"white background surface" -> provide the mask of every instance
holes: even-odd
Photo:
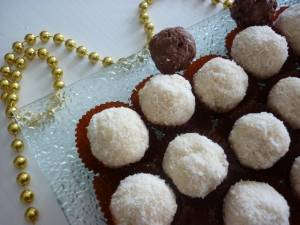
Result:
[[[146,35],[141,24],[138,19],[139,15],[138,6],[141,0],[116,0],[112,1],[96,0],[85,1],[81,0],[53,0],[49,1],[33,0],[0,0],[0,67],[6,64],[3,58],[6,53],[12,52],[11,47],[14,41],[23,41],[26,34],[31,33],[37,35],[44,30],[48,31],[52,35],[59,33],[63,34],[66,39],[74,39],[78,46],[82,45],[86,47],[88,52],[97,51],[102,58],[109,55],[116,61],[122,57],[126,57],[141,50],[146,43]],[[10,150],[10,145],[13,138],[6,131],[9,121],[5,116],[5,106],[1,101],[0,106],[0,225],[28,224],[22,216],[28,206],[23,204],[18,198],[23,188],[16,184],[15,179],[19,171],[14,167],[12,163],[16,153]],[[181,26],[188,27],[223,10],[221,5],[212,6],[209,0],[156,0],[149,8],[150,21],[154,23],[156,33],[167,27]],[[31,175],[32,179],[28,187],[35,192],[36,198],[31,205],[39,209],[40,217],[36,224],[50,225],[57,224],[63,225],[68,224],[54,196],[38,166],[29,148],[26,145],[22,154],[28,159],[28,164],[25,170]],[[27,67],[22,70],[23,78],[20,83],[21,89],[19,96],[20,100],[17,106],[22,107],[54,91],[52,87],[54,81],[51,75],[51,69],[47,66],[45,61],[37,57],[32,60],[27,60]],[[50,53],[58,58],[60,66],[64,71],[63,81],[68,85],[101,69],[101,63],[95,65],[89,64],[87,57],[81,60],[76,54],[74,49],[71,53],[63,46],[55,45],[51,39],[48,44],[43,44],[39,41],[32,48],[37,49],[42,46],[46,46]],[[17,138],[24,139],[19,134]]]

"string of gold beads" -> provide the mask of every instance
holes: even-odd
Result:
[[[220,1],[222,0],[211,0],[212,4],[214,5],[223,4],[223,8],[226,9],[231,7],[233,3],[233,1],[231,0],[226,0],[223,2]]]
[[[34,199],[34,192],[26,187],[30,184],[31,179],[30,175],[24,171],[27,165],[27,158],[20,154],[24,148],[24,142],[16,137],[20,132],[20,127],[14,117],[13,113],[17,108],[16,103],[17,105],[19,99],[17,94],[21,89],[20,82],[22,78],[22,74],[20,70],[26,67],[27,59],[32,60],[37,56],[41,59],[45,59],[47,64],[52,70],[51,72],[52,76],[55,80],[53,87],[55,91],[62,89],[65,85],[61,79],[63,76],[63,70],[58,67],[58,60],[55,56],[51,56],[46,48],[40,48],[36,50],[31,47],[25,49],[24,44],[33,45],[35,44],[38,38],[45,43],[49,41],[52,36],[53,39],[54,43],[59,45],[65,43],[65,47],[70,51],[76,48],[76,54],[80,57],[88,56],[89,61],[94,64],[101,61],[103,66],[106,67],[114,63],[110,57],[105,57],[101,60],[99,54],[95,52],[88,53],[87,49],[83,46],[77,47],[75,41],[71,39],[65,40],[63,35],[58,33],[53,36],[50,35],[48,31],[42,31],[38,37],[32,34],[27,34],[24,39],[24,42],[14,42],[12,46],[13,52],[5,54],[4,58],[7,65],[1,67],[0,72],[3,77],[0,81],[0,89],[3,90],[1,97],[2,102],[7,105],[5,112],[6,117],[12,121],[8,126],[7,130],[14,138],[11,144],[11,149],[18,154],[14,159],[13,162],[14,167],[20,170],[20,171],[16,178],[16,183],[24,188],[20,195],[20,201],[25,204],[30,204]],[[39,216],[39,212],[36,208],[29,206],[24,213],[24,218],[28,221],[34,224]],[[24,53],[22,57],[17,57],[14,53]],[[17,68],[14,71],[11,67],[13,66]]]

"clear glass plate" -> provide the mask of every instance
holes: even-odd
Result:
[[[106,223],[96,198],[93,188],[92,182],[94,174],[86,169],[79,158],[77,152],[75,145],[75,128],[78,121],[88,110],[96,106],[109,101],[118,101],[129,102],[130,93],[138,83],[150,75],[158,72],[151,58],[147,49],[144,50],[121,61],[65,88],[59,92],[45,97],[22,108],[15,112],[16,117],[21,127],[22,132],[51,188],[69,223],[73,225],[86,224],[104,224]],[[236,27],[235,22],[231,19],[229,10],[224,11],[189,28],[189,32],[193,35],[197,44],[197,53],[196,58],[209,54],[213,54],[226,55],[226,50],[224,46],[226,34]],[[279,6],[295,4],[300,2],[299,0],[277,0]]]

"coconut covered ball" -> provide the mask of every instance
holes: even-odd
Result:
[[[121,181],[116,191],[112,196],[110,204],[110,208],[115,224],[145,225],[153,224],[158,225],[167,225],[171,223],[176,212],[177,206],[174,193],[168,185],[166,185],[165,181],[156,176],[150,174],[141,173],[126,177],[123,181]]]
[[[291,186],[293,191],[300,200],[300,156],[296,158],[292,166],[290,176]]]
[[[293,128],[298,129],[300,128],[300,79],[295,77],[287,77],[289,78],[282,79],[272,88],[269,94],[268,99],[268,106],[275,111],[286,121],[290,124]]]
[[[107,167],[115,168],[139,161],[144,155],[149,146],[149,134],[148,130],[138,114],[131,109],[123,107],[117,108],[109,108],[104,110],[97,114],[93,115],[87,128],[87,136],[90,142],[92,154]]]
[[[251,113],[242,117],[236,121],[229,136],[229,142],[237,158],[242,165],[257,170],[271,168],[279,159],[285,155],[289,148],[290,142],[290,137],[288,132],[282,121],[281,121],[274,117],[271,113],[262,112],[260,113]]]
[[[277,34],[268,26],[253,26],[249,27],[237,34],[233,41],[231,51],[231,55],[234,61],[242,67],[247,71],[251,73],[259,79],[266,79],[278,73],[288,56],[288,48],[286,38]]]
[[[203,198],[218,186],[224,179],[227,175],[228,171],[228,163],[223,149],[216,143],[207,138],[196,133],[187,133],[176,137],[174,140],[170,142],[165,153],[163,161],[163,169],[168,176],[170,177],[181,193],[182,193],[191,197],[198,197]]]
[[[229,225],[257,225],[255,224],[264,225],[289,225],[289,218],[290,214],[289,207],[285,198],[276,191],[273,187],[268,184],[260,182],[248,181],[240,181],[231,187],[224,200],[223,210],[224,224]]]
[[[154,124],[170,126],[175,125],[180,125],[186,123],[190,119],[194,112],[195,108],[195,98],[191,90],[191,86],[189,82],[181,76],[175,74],[173,75],[156,75],[152,77],[138,93],[139,99],[139,104],[141,109],[148,121]]]
[[[246,94],[247,89],[248,85],[248,76],[243,69],[234,62],[229,60],[217,57],[212,59],[206,63],[204,65],[194,76],[193,80],[194,82],[194,89],[197,96],[201,102],[213,111],[221,113],[225,113],[231,110],[237,106],[242,100]]]
[[[298,55],[300,55],[300,30],[299,26],[300,22],[300,3],[291,6],[282,13],[280,15],[276,21],[275,21],[274,25],[286,38],[291,47],[295,52]]]

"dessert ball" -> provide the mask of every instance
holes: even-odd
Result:
[[[256,224],[263,225],[289,225],[289,218],[290,214],[289,207],[286,201],[283,196],[278,193],[275,189],[268,184],[260,182],[248,181],[240,181],[231,187],[224,200],[223,211],[224,223],[227,225],[252,225]]]
[[[181,193],[182,193],[191,197],[198,197],[203,198],[218,186],[224,179],[227,175],[228,171],[228,163],[223,149],[216,143],[207,138],[196,133],[187,133],[176,137],[173,141],[170,142],[165,153],[162,166],[165,172],[173,181]]]
[[[282,121],[281,121],[274,117],[271,113],[262,112],[260,113],[251,113],[242,117],[236,121],[229,136],[229,142],[237,158],[242,165],[257,170],[271,168],[279,159],[285,155],[289,148],[290,142],[290,137],[288,132]]]
[[[274,13],[277,7],[277,3],[276,0],[235,0],[233,3],[232,7],[230,9],[231,16],[235,21],[238,27],[245,28],[250,27],[248,26],[262,25],[266,25],[270,22],[272,14]]]
[[[104,110],[99,113],[93,115],[87,128],[87,136],[90,142],[92,154],[107,167],[115,168],[139,161],[144,155],[149,146],[149,133],[144,123],[136,112],[128,108],[121,107],[119,108],[109,108]]]
[[[140,173],[128,177],[121,181],[116,191],[112,196],[110,204],[110,208],[115,224],[147,225],[151,224],[160,225],[167,225],[171,223],[176,212],[177,206],[174,193],[169,186],[165,184],[165,181],[156,176],[150,174]]]
[[[167,28],[156,34],[153,37],[149,43],[149,49],[151,57],[159,71],[164,74],[173,74],[177,71],[183,70],[191,63],[194,58],[196,54],[196,46],[195,41],[192,35],[188,31],[181,27],[177,27],[173,28]]]
[[[300,156],[296,158],[292,166],[290,176],[291,185],[292,189],[296,196],[300,199]]]
[[[229,60],[218,57],[210,60],[195,74],[193,79],[194,83],[194,89],[197,96],[201,102],[213,111],[221,113],[225,113],[236,107],[242,100],[246,94],[247,89],[248,85],[248,76],[243,69],[234,62]]]
[[[148,121],[154,124],[170,126],[175,125],[179,125],[183,124],[189,120],[193,114],[195,109],[195,98],[191,90],[191,86],[189,82],[181,76],[175,74],[173,75],[156,75],[152,77],[138,93],[139,99],[139,104],[141,109]]]
[[[291,6],[282,13],[281,14],[275,22],[274,25],[286,38],[291,47],[295,52],[298,55],[300,55],[300,32],[299,28],[300,20],[300,3]]]
[[[275,111],[286,121],[290,124],[293,128],[298,129],[300,128],[300,79],[295,77],[287,77],[289,78],[282,79],[272,88],[269,94],[268,99],[268,106]]]
[[[231,53],[233,60],[247,71],[253,74],[256,78],[261,79],[266,79],[278,73],[282,66],[286,60],[288,55],[288,48],[286,38],[277,34],[268,26],[252,26],[240,32],[234,39],[232,44]]]

